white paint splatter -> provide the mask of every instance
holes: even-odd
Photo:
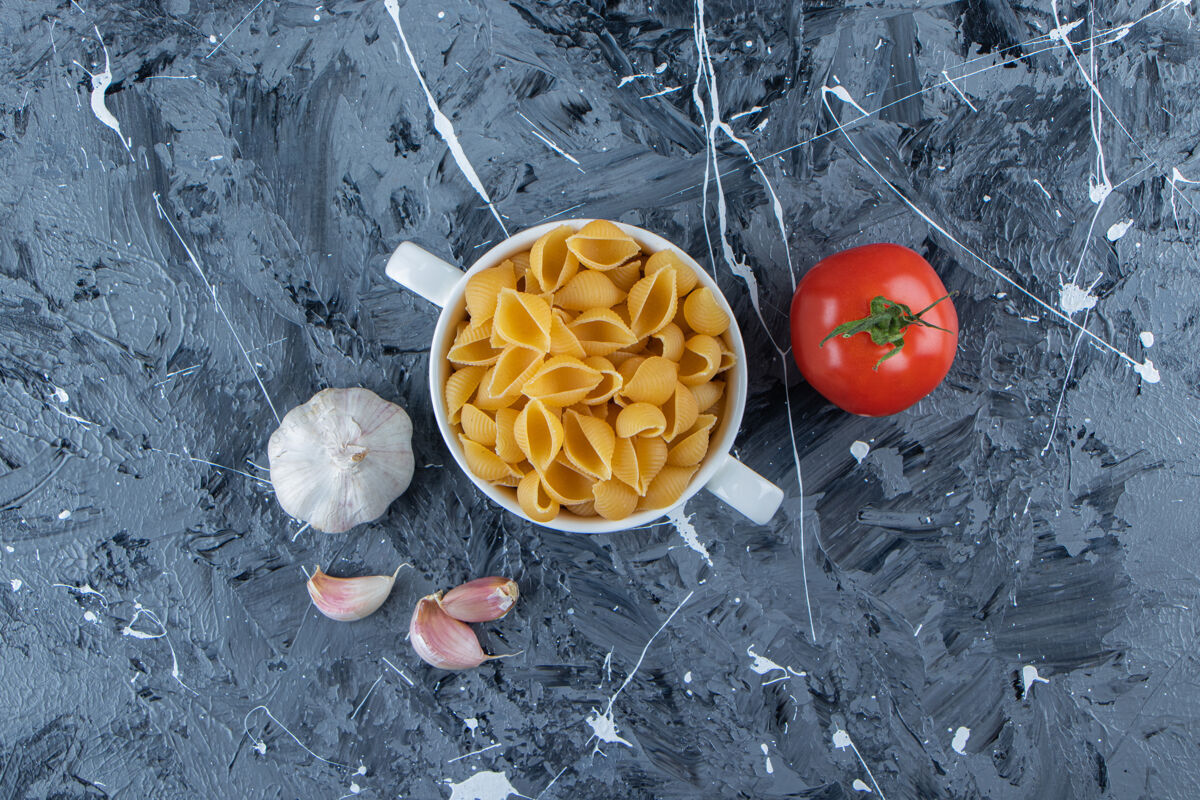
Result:
[[[731,115],[727,120],[732,121],[757,112],[763,110],[763,106],[755,105],[753,107],[744,111]]]
[[[454,783],[447,779],[445,783],[451,788],[451,795],[449,800],[504,800],[512,795],[521,795],[518,791],[513,787],[504,773],[492,771],[479,771],[460,783]]]
[[[646,100],[658,97],[675,92],[681,89],[683,86],[676,86],[672,87],[669,87],[660,91],[640,96],[640,99]]]
[[[504,742],[497,742],[475,751],[470,752],[448,760],[447,763],[453,763],[500,747],[504,746]]]
[[[708,188],[710,177],[716,181],[718,218],[722,257],[732,273],[741,278],[748,288],[751,301],[761,325],[778,356],[782,374],[786,379],[790,358],[779,345],[762,315],[757,281],[753,271],[744,261],[737,260],[727,235],[727,207],[722,184],[715,136],[719,130],[739,146],[751,160],[770,197],[789,269],[789,275],[793,291],[796,287],[796,280],[781,203],[764,171],[745,140],[737,136],[730,125],[721,119],[717,82],[706,32],[704,0],[695,0],[694,40],[699,66],[691,95],[701,117],[706,120],[705,133],[708,155],[706,159],[702,196],[701,213],[706,219],[708,204]],[[796,521],[800,553],[801,575],[811,640],[816,643],[815,624],[807,579],[807,564],[803,501],[804,489],[800,459],[792,415],[788,413],[789,433],[799,494]],[[716,265],[708,224],[705,220],[704,228],[710,259]],[[711,118],[701,93],[702,82],[707,89],[711,107]],[[791,410],[789,381],[784,379],[785,403]]]
[[[100,122],[116,132],[132,161],[137,162],[131,151],[131,137],[128,141],[122,134],[119,122],[106,105],[106,92],[112,82],[109,53],[97,26],[93,27],[104,54],[104,69],[98,73],[92,73],[76,61],[75,64],[88,73],[91,79],[92,87],[90,98],[91,110]]]
[[[600,742],[621,743],[632,748],[630,743],[618,735],[612,709],[616,700],[624,689],[629,685],[640,668],[649,649],[653,642],[694,595],[695,591],[691,589],[645,644],[635,665],[618,688],[610,697],[603,713],[593,708],[589,717],[584,720],[593,729],[593,734],[588,741],[595,737],[598,741],[593,750],[593,756],[599,749]]]
[[[662,74],[668,67],[668,62],[662,62],[656,66],[654,70],[655,74]]]
[[[960,754],[965,754],[965,748],[970,736],[970,728],[960,725],[954,733],[951,746],[954,751]]]
[[[479,196],[483,199],[500,226],[506,237],[510,234],[478,175],[467,157],[450,120],[440,109],[420,70],[406,37],[400,21],[398,0],[385,0],[384,4],[395,25],[408,58],[425,96],[432,115],[435,129],[445,142],[460,170]]]
[[[154,639],[163,638],[167,643],[172,659],[172,676],[180,686],[197,695],[200,694],[182,681],[179,668],[176,652],[170,639],[165,625],[155,613],[145,608],[139,603],[135,603],[134,607],[135,611],[134,615],[127,624],[123,627],[121,632],[123,636],[128,636],[138,639]],[[160,632],[156,634],[136,629],[132,627],[143,614],[160,628]]]
[[[633,744],[619,735],[611,707],[602,712],[594,708],[585,721],[592,729],[592,736],[598,740],[597,747],[602,743],[618,743],[632,748]]]
[[[219,313],[220,313],[232,335],[236,344],[253,375],[277,422],[281,419],[249,352],[244,345],[224,307],[219,301],[216,287],[208,278],[191,248],[182,237],[172,219],[161,204],[159,192],[153,192],[153,197],[159,218],[167,222],[177,240],[184,249],[193,268],[205,284]]]
[[[96,590],[86,583],[81,586],[59,583],[54,583],[50,586],[57,587],[66,588],[81,595],[94,595],[98,597],[105,608],[109,605],[103,593]],[[6,546],[7,552],[13,552],[12,546]]]
[[[857,462],[861,464],[868,454],[870,450],[869,445],[865,442],[857,440],[850,445],[850,452]]]
[[[834,86],[822,86],[822,94],[832,94],[837,97],[842,101],[849,104],[857,110],[866,118],[871,115],[861,106],[857,102],[849,93],[847,89],[839,84]]]
[[[654,77],[648,73],[638,73],[636,74],[626,75],[620,79],[617,88],[622,88],[633,81],[642,78],[649,78]]]
[[[472,718],[465,718],[464,723],[470,731],[473,739],[476,734],[476,732],[479,727],[479,722],[477,718],[470,717]]]
[[[684,683],[690,684],[693,679],[692,671],[688,671],[684,674],[683,679]]]
[[[753,644],[747,647],[747,655],[753,659],[749,669],[760,675],[764,675],[777,670],[782,672],[787,673],[787,669],[771,659],[755,653]]]
[[[1089,310],[1095,307],[1099,298],[1086,289],[1071,282],[1061,284],[1059,303],[1060,308],[1069,316],[1081,311]]]
[[[1025,665],[1022,669],[1023,694],[1027,696],[1031,687],[1034,683],[1049,683],[1049,680],[1039,676],[1037,668],[1032,665]]]
[[[687,546],[698,554],[711,567],[713,562],[705,545],[700,541],[698,533],[691,521],[691,515],[685,515],[682,505],[673,509],[666,514],[667,518],[674,526]]]
[[[1123,220],[1113,223],[1108,229],[1106,233],[1106,238],[1110,241],[1116,241],[1122,238],[1133,225],[1133,218]]]
[[[765,769],[768,774],[773,774],[774,768],[769,753],[769,749],[767,743],[763,743],[759,745],[765,758]]]
[[[1153,332],[1147,331],[1143,331],[1138,335],[1143,346],[1147,348],[1153,347],[1155,340],[1155,336]]]
[[[527,117],[522,113],[518,111],[518,115],[528,123],[533,130],[534,135],[552,150],[579,167],[581,172],[583,171],[578,160],[558,145],[545,134]]]
[[[834,734],[832,740],[834,746],[839,749],[851,748],[862,766],[867,773],[876,792],[882,800],[886,800],[872,772],[860,753],[846,730],[839,728]]]
[[[856,791],[860,792],[871,793],[872,791],[870,787],[860,779],[855,779],[852,784],[852,788]]]
[[[69,509],[62,509],[57,516],[59,520],[65,520],[71,517],[72,513]]]
[[[942,74],[947,82],[956,92],[972,111],[977,113],[978,109],[974,106],[968,97],[949,76],[946,70],[942,70]]]
[[[1051,41],[1065,41],[1072,31],[1083,23],[1083,19],[1081,18],[1073,22],[1057,26],[1049,31],[1048,36]]]
[[[99,617],[92,610],[87,610],[83,615],[84,620],[93,623],[99,623]]]
[[[1134,369],[1142,378],[1145,382],[1153,384],[1158,383],[1161,379],[1160,372],[1155,368],[1151,359],[1147,358],[1143,363],[1135,365]]]
[[[22,580],[18,578],[10,578],[11,591],[16,592],[20,590],[23,584]]]
[[[55,385],[52,392],[56,400],[60,403],[64,404],[68,402],[70,398],[66,390],[59,386]]]
[[[267,706],[259,705],[248,711],[243,720],[244,730],[244,735],[251,740],[253,749],[261,755],[265,755],[267,751],[266,742],[255,737],[250,733],[248,724],[251,716],[260,710],[306,752],[317,759],[332,766],[348,770],[351,769],[348,765],[326,759],[315,753],[300,741],[295,734],[276,718]],[[365,770],[360,774],[365,774]]]
[[[225,42],[266,0],[259,0],[239,21],[234,27],[217,42],[216,35],[209,35],[209,43],[216,43],[216,45],[203,59],[207,59],[213,55],[223,46]]]

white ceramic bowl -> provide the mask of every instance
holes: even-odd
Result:
[[[510,512],[532,522],[520,509],[514,490],[490,484],[474,475],[466,466],[460,443],[446,416],[443,389],[450,367],[446,355],[451,345],[457,324],[466,317],[465,290],[469,276],[497,265],[516,253],[529,250],[538,238],[563,224],[579,230],[592,219],[574,219],[545,223],[523,231],[492,247],[465,272],[408,241],[400,244],[390,258],[385,271],[389,277],[442,308],[430,348],[430,391],[438,427],[451,454],[479,490]],[[706,488],[758,524],[766,524],[778,509],[784,495],[780,489],[729,455],[739,429],[747,397],[748,367],[744,346],[736,319],[715,281],[689,255],[654,233],[624,223],[618,226],[650,251],[671,250],[695,272],[701,284],[712,290],[731,320],[727,338],[735,356],[735,365],[724,374],[726,386],[719,426],[711,437],[709,452],[675,507],[679,507],[702,488]],[[598,534],[643,526],[663,517],[669,509],[638,511],[624,519],[611,521],[600,517],[578,517],[564,510],[551,522],[534,524],[566,532]]]

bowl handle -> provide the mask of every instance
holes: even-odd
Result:
[[[784,491],[730,455],[726,455],[724,462],[704,487],[758,525],[766,525],[780,507]]]
[[[449,300],[453,291],[464,274],[459,268],[428,252],[414,243],[406,241],[399,244],[389,259],[385,270],[388,277],[439,307],[444,307]]]

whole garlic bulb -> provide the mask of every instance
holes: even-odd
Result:
[[[280,504],[291,516],[309,523],[318,530],[337,533],[381,516],[391,502],[408,488],[415,466],[411,447],[412,423],[404,409],[363,388],[331,389],[319,391],[308,402],[289,411],[270,438],[268,448],[271,481]]]

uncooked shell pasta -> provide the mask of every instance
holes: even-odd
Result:
[[[563,224],[538,239],[531,249],[512,254],[498,265],[471,275],[465,290],[465,319],[456,328],[447,356],[451,366],[443,391],[446,414],[458,437],[468,469],[479,478],[512,491],[524,515],[537,522],[549,523],[562,514],[620,520],[638,511],[666,509],[678,503],[708,455],[710,440],[723,415],[727,371],[735,362],[728,335],[730,316],[722,299],[700,281],[676,250],[649,251],[614,223],[596,219],[578,230]]]

